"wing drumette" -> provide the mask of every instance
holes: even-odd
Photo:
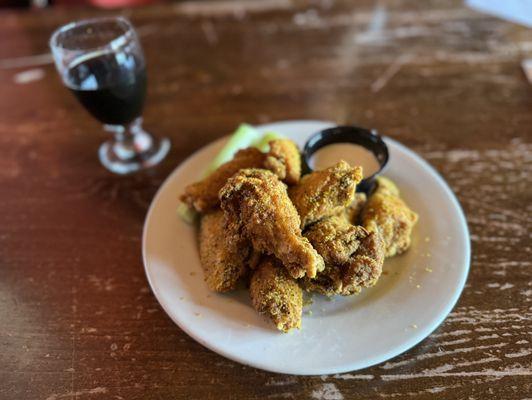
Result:
[[[292,277],[299,278],[306,276],[312,278],[316,273],[324,268],[323,259],[310,244],[308,240],[302,236],[300,228],[300,219],[294,206],[288,197],[285,185],[270,171],[259,169],[244,169],[229,179],[220,192],[221,206],[231,227],[250,240],[254,249],[259,252],[273,255],[278,258],[287,269]]]

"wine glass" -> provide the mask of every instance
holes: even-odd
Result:
[[[50,44],[57,69],[66,87],[70,89],[85,108],[96,118],[104,124],[104,129],[114,134],[114,138],[102,144],[99,150],[99,158],[103,165],[112,172],[124,174],[150,167],[160,162],[169,151],[170,142],[167,138],[157,139],[142,128],[142,112],[146,91],[146,73],[143,52],[136,33],[131,23],[123,17],[108,17],[79,21],[68,24],[55,31],[51,37]]]

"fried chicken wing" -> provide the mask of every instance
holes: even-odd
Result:
[[[287,332],[294,328],[300,328],[301,324],[303,301],[302,291],[298,284],[276,260],[271,258],[265,258],[253,273],[250,284],[250,295],[253,307],[260,313],[266,315],[276,326],[280,331]]]
[[[345,161],[341,161],[333,166],[323,170],[314,172],[304,176],[297,185],[289,189],[290,196],[301,218],[301,227],[303,228],[325,217],[336,214],[341,211],[352,202],[354,198],[356,185],[362,180],[362,167],[351,167]]]
[[[243,236],[250,240],[255,251],[273,255],[278,258],[289,272],[292,277],[300,278],[306,275],[311,278],[324,268],[323,259],[310,244],[308,240],[302,236],[300,228],[300,219],[294,206],[288,197],[285,185],[270,171],[259,169],[244,169],[229,179],[220,192],[221,207],[224,211],[229,224]]]
[[[233,159],[223,164],[217,169],[201,181],[188,185],[180,199],[186,204],[198,212],[203,213],[215,208],[219,203],[219,191],[229,178],[242,169],[251,168],[265,168],[270,170],[276,174],[279,178],[289,184],[294,184],[298,182],[301,172],[301,160],[299,151],[296,145],[293,141],[286,139],[278,139],[270,142],[270,151],[266,154],[261,152],[257,149],[252,147],[240,150],[234,155]]]
[[[269,142],[270,148],[264,163],[264,168],[272,171],[282,180],[289,185],[295,184],[299,181],[301,174],[301,156],[298,148],[293,141],[286,139],[277,139]]]
[[[358,292],[364,287],[369,287],[375,284],[381,274],[384,257],[384,248],[382,240],[378,233],[369,233],[361,226],[355,226],[351,224],[342,216],[333,216],[324,219],[311,226],[305,234],[313,246],[323,258],[325,263],[325,268],[323,272],[318,273],[316,279],[304,279],[303,284],[307,290],[315,291],[329,296],[337,294],[350,295]]]
[[[201,181],[192,184],[186,187],[181,199],[184,203],[193,208],[200,213],[204,213],[216,207],[219,203],[218,195],[220,190],[229,178],[243,168],[259,168],[263,165],[265,155],[256,148],[248,148],[238,151],[235,155],[233,159],[223,164],[217,169]]]
[[[363,210],[362,217],[363,226],[370,232],[379,232],[382,236],[385,247],[385,254],[387,258],[405,252],[409,247],[411,243],[411,236],[412,230],[418,219],[418,215],[409,208],[406,204],[399,196],[399,190],[395,184],[390,180],[380,176],[377,180],[377,187],[375,191],[369,198]]]
[[[217,210],[203,216],[201,220],[199,234],[199,251],[200,259],[204,272],[205,280],[209,289],[219,292],[226,292],[234,289],[238,281],[246,272],[247,259],[251,254],[251,248],[249,242],[227,229],[225,225],[225,216],[221,210]]]
[[[361,288],[374,286],[382,273],[385,251],[384,244],[381,235],[377,232],[370,232],[359,226],[358,235],[360,243],[358,249],[351,257],[348,263],[344,265],[344,271],[342,279],[343,286],[342,291],[342,295],[350,295],[360,292]]]

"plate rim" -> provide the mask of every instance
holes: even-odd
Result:
[[[458,218],[466,237],[464,245],[464,258],[465,268],[460,277],[460,281],[453,295],[448,301],[444,310],[434,322],[421,329],[401,346],[373,358],[367,359],[361,366],[359,362],[345,363],[335,368],[330,368],[325,371],[311,366],[302,371],[296,371],[292,368],[276,368],[246,359],[233,354],[204,340],[192,332],[185,324],[180,322],[160,299],[161,295],[149,274],[146,253],[148,223],[158,199],[175,174],[193,160],[198,153],[227,139],[229,135],[225,135],[197,149],[175,167],[171,173],[167,176],[154,195],[147,212],[143,225],[141,247],[144,272],[151,289],[157,301],[170,319],[191,338],[210,350],[230,360],[259,369],[276,373],[306,376],[311,376],[344,373],[366,369],[396,357],[413,348],[433,333],[445,320],[454,308],[463,292],[469,275],[471,262],[471,246],[469,229],[464,211],[454,192],[442,176],[429,162],[412,150],[398,141],[384,135],[385,141],[391,142],[398,147],[411,159],[421,164],[438,182],[448,196],[458,212]],[[272,125],[281,124],[314,123],[335,125],[335,122],[310,119],[306,120],[291,120],[275,121],[254,126],[262,130]]]

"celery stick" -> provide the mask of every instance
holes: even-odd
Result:
[[[265,152],[269,151],[269,142],[273,140],[280,139],[282,136],[274,132],[266,132],[259,140],[254,143],[253,142],[253,147],[257,147],[260,151]]]
[[[251,146],[252,144],[260,139],[260,133],[253,127],[247,124],[241,124],[229,139],[222,149],[209,165],[205,171],[204,176],[208,175],[224,163],[232,159],[234,155],[238,150]]]
[[[194,224],[198,218],[199,215],[196,211],[185,204],[181,202],[179,202],[177,209],[178,214],[186,223],[190,224]]]

